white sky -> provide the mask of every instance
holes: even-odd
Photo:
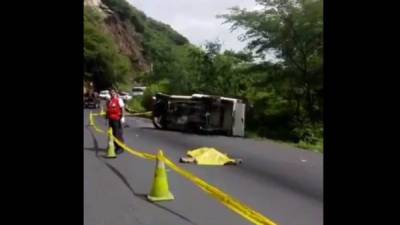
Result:
[[[219,40],[222,45],[222,50],[228,49],[232,49],[236,51],[241,50],[245,47],[245,43],[239,41],[237,38],[243,31],[239,31],[230,32],[230,24],[221,24],[225,21],[222,19],[217,19],[216,15],[221,14],[225,14],[229,12],[228,8],[238,6],[241,8],[254,9],[258,8],[254,0],[126,0],[132,5],[142,11],[148,16],[164,23],[168,24],[179,33],[188,38],[191,43],[199,46],[205,43],[205,41],[212,41]]]

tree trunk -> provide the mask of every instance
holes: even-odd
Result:
[[[308,116],[308,120],[309,118],[311,122],[312,121],[314,120],[313,115],[314,115],[313,111],[313,106],[314,104],[311,92],[311,88],[308,82],[306,84],[306,107]]]

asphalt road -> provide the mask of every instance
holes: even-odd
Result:
[[[233,137],[190,134],[173,131],[165,131],[154,129],[150,120],[130,117],[126,119],[129,127],[124,130],[125,141],[128,145],[145,152],[154,154],[161,148],[168,157],[182,167],[229,194],[281,225],[323,225],[323,154],[296,149],[291,146],[266,140],[262,141]],[[103,157],[107,146],[107,136],[98,133],[88,126],[88,111],[84,110],[84,225],[186,225],[190,224],[203,225],[238,225],[251,223],[227,208],[192,183],[173,171],[167,170],[170,188],[175,197],[173,201],[154,203],[147,201],[145,196],[149,193],[154,176],[155,162],[142,159],[125,152],[116,159],[107,159]],[[180,157],[185,155],[186,151],[199,147],[214,147],[235,157],[243,159],[243,163],[237,166],[229,166],[217,167],[178,163]],[[95,121],[102,129],[106,128],[104,119],[99,118]]]

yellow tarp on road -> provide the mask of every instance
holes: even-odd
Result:
[[[192,150],[187,152],[187,155],[195,159],[196,164],[201,165],[224,165],[228,163],[235,163],[235,160],[228,157],[227,154],[222,153],[218,151],[214,148],[210,148],[205,147]]]

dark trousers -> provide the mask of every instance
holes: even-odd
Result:
[[[120,120],[109,120],[109,125],[112,129],[113,135],[117,138],[122,142],[124,142],[123,135],[123,131],[122,124]],[[115,148],[116,146],[116,150],[122,149],[115,141],[114,143]]]

